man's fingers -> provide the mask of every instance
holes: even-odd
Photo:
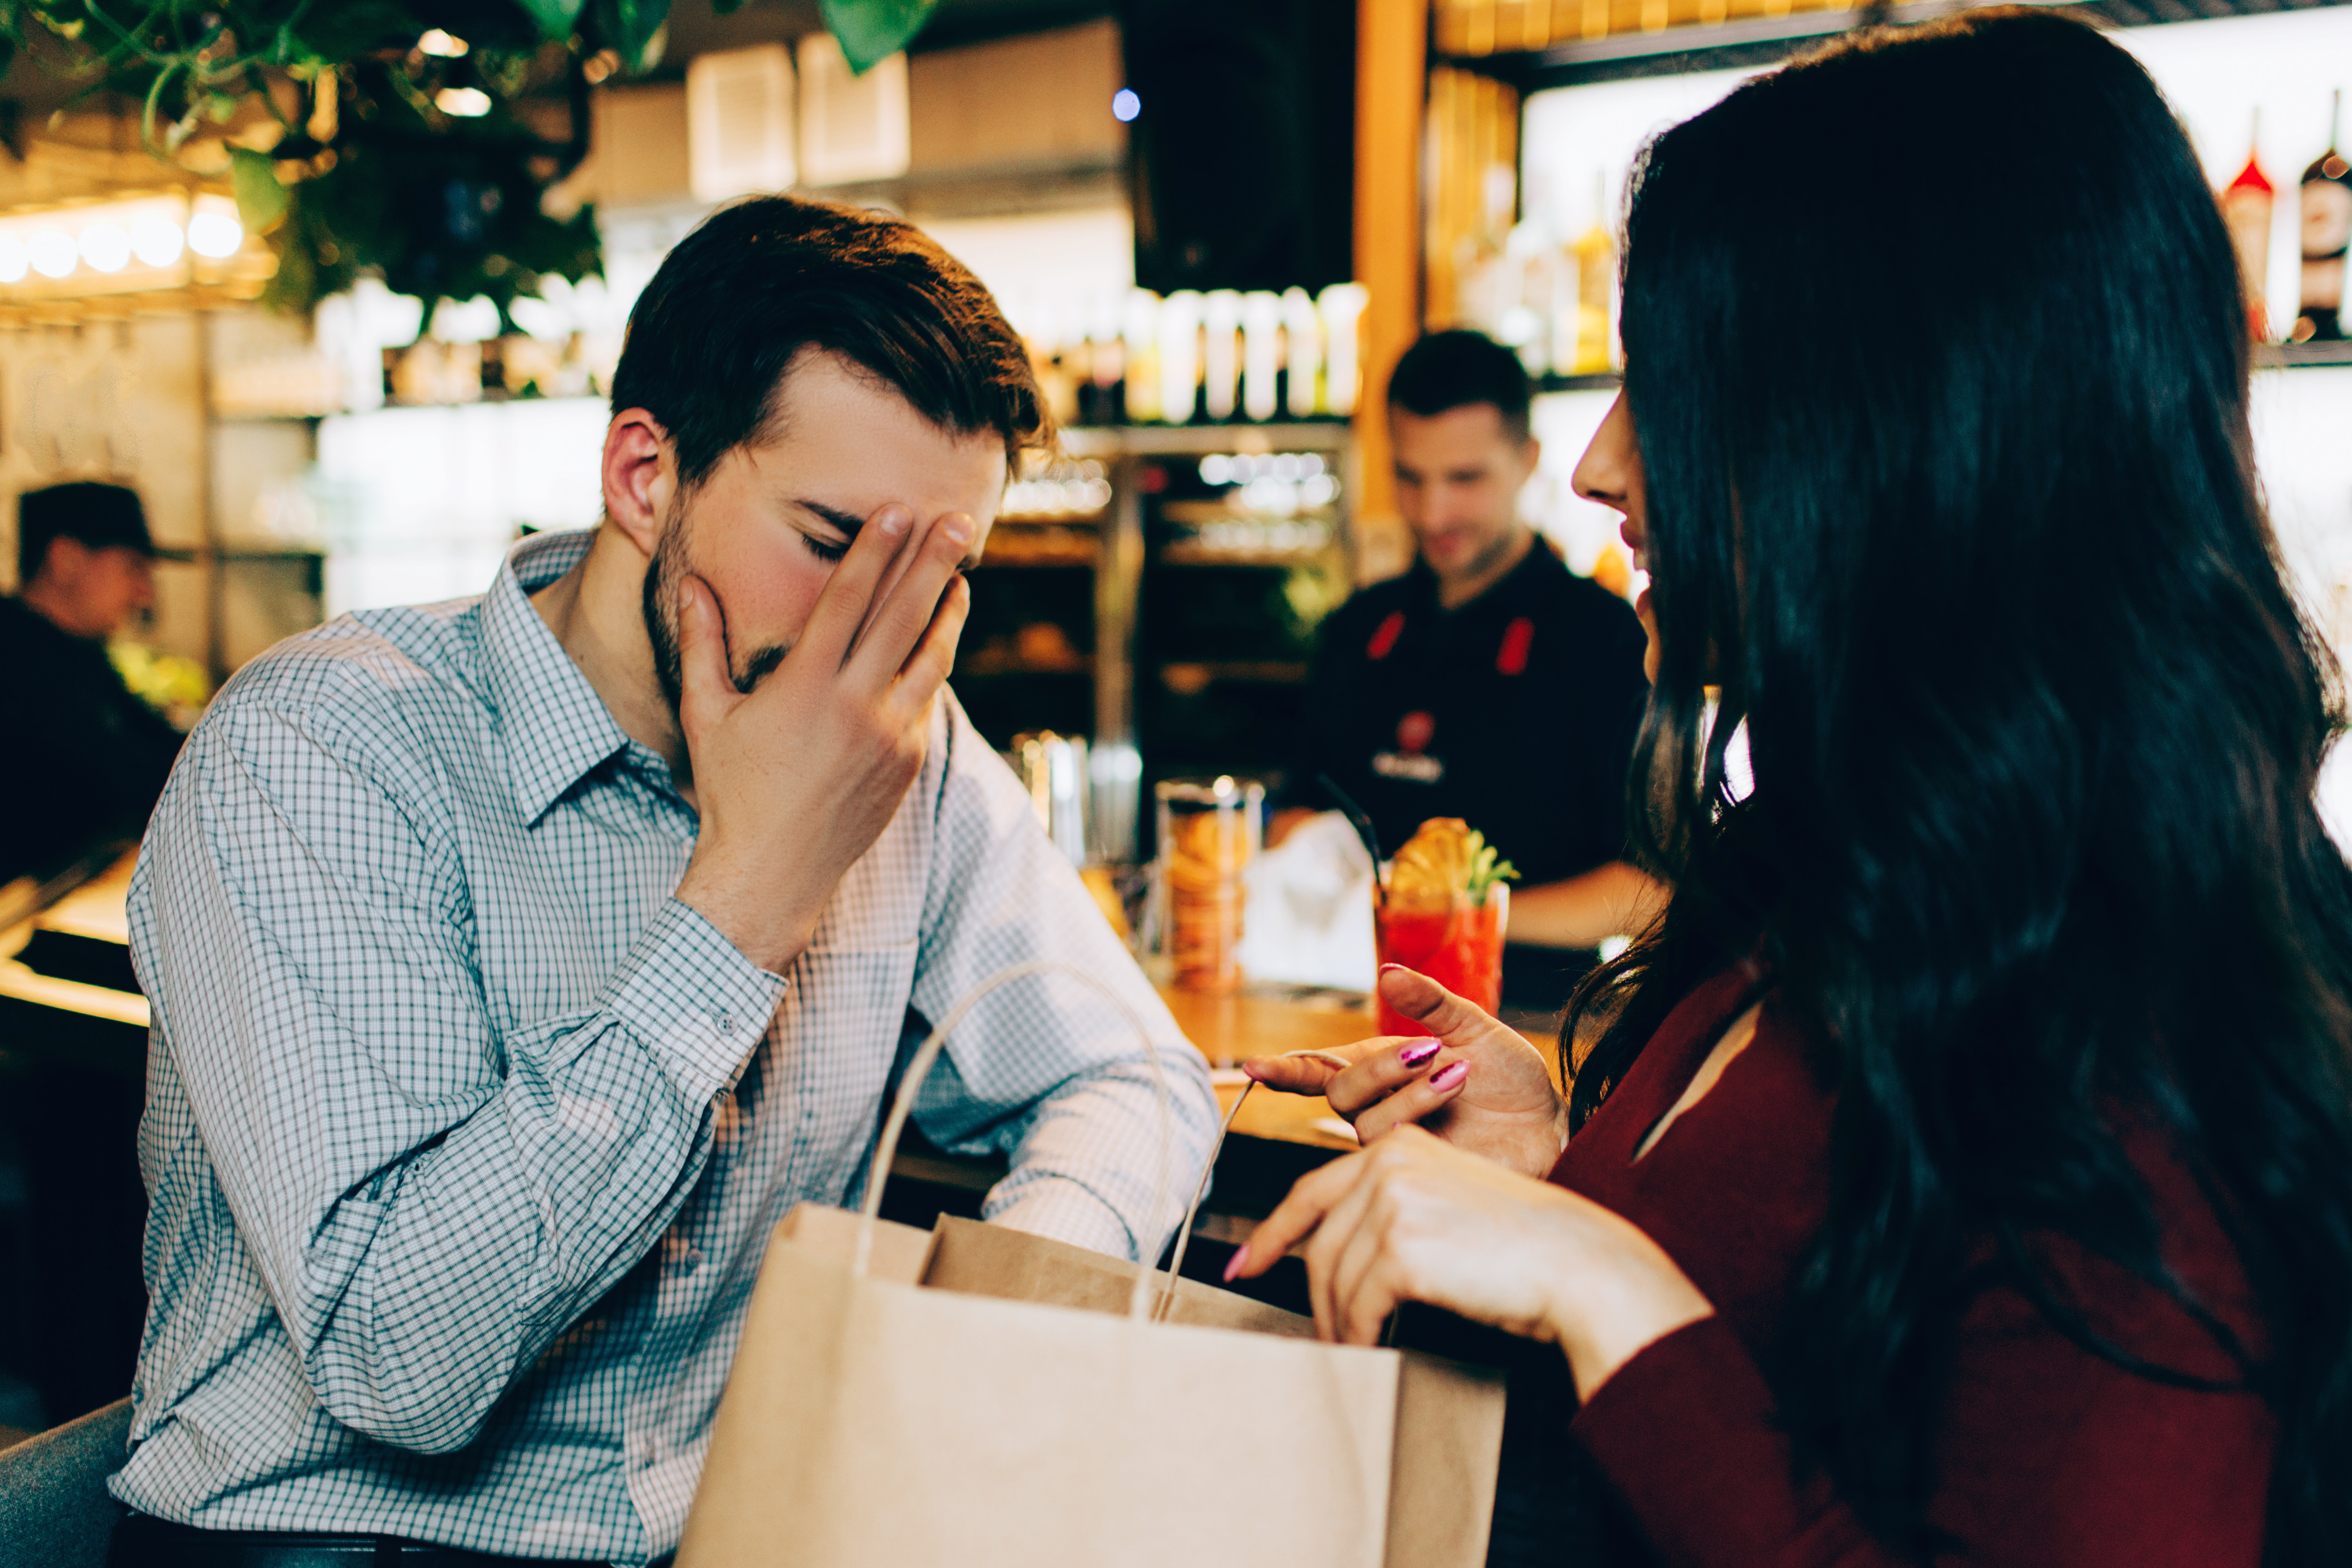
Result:
[[[1377,981],[1382,998],[1399,1012],[1418,1021],[1434,1036],[1451,1044],[1463,1044],[1487,1030],[1504,1028],[1498,1020],[1427,977],[1398,965],[1390,965],[1381,969]]]
[[[703,722],[718,717],[739,695],[733,683],[723,618],[710,586],[698,575],[688,575],[680,586],[677,609],[678,653],[680,664],[680,721],[691,736]]]
[[[962,560],[976,529],[971,518],[960,513],[940,517],[911,548],[906,569],[886,597],[877,600],[848,657],[848,669],[853,676],[877,688],[898,676],[915,648],[933,622],[948,581]]]
[[[942,594],[930,624],[908,658],[898,676],[899,698],[918,709],[930,703],[950,674],[970,606],[970,586],[960,577],[950,581]]]
[[[894,504],[883,507],[869,517],[827,580],[794,651],[807,649],[808,656],[828,670],[837,669],[848,658],[878,599],[878,590],[907,541],[914,517],[904,506]]]

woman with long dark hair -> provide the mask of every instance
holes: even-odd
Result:
[[[1561,1347],[1580,1401],[1572,1429],[1659,1560],[1682,1564],[1958,1563],[2305,1564],[2352,1563],[2352,874],[2315,814],[2314,780],[2340,710],[2334,664],[2285,589],[2251,460],[2244,307],[2229,243],[2187,139],[2140,66],[2090,28],[2047,14],[2004,11],[1854,39],[1756,80],[1648,145],[1626,218],[1623,396],[1578,470],[1580,489],[1619,508],[1650,570],[1655,689],[1636,764],[1636,846],[1676,891],[1663,922],[1587,988],[1581,1005],[1612,1019],[1563,1103],[1517,1037],[1416,976],[1381,977],[1444,1049],[1369,1041],[1344,1072],[1291,1061],[1257,1069],[1279,1087],[1327,1090],[1370,1146],[1305,1178],[1234,1262],[1255,1274],[1302,1241],[1322,1331],[1369,1343],[1400,1301],[1424,1301]],[[1727,784],[1727,748],[1745,731],[1753,788]]]

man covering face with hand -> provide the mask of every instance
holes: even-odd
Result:
[[[856,1203],[895,1068],[961,994],[1007,965],[1049,956],[1103,978],[1153,1033],[1175,1105],[1173,1171],[1198,1170],[1214,1122],[1207,1073],[944,685],[970,598],[959,568],[978,555],[1013,459],[1047,434],[1022,345],[973,277],[904,223],[779,196],[723,210],[675,250],[636,305],[614,382],[598,528],[524,542],[482,599],[350,616],[278,647],[243,672],[199,727],[156,815],[132,894],[133,956],[155,1009],[142,1156],[152,1196],[149,1321],[130,1464],[115,1480],[133,1561],[187,1561],[193,1546],[266,1562],[270,1531],[402,1539],[509,1558],[645,1564],[676,1545],[767,1234],[794,1202]],[[935,1144],[1009,1159],[988,1217],[1123,1256],[1157,1256],[1174,1216],[1151,1211],[1166,1124],[1141,1044],[1117,1008],[1065,977],[1010,984],[959,1028],[915,1114]]]

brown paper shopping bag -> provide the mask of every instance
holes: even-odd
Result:
[[[997,1228],[947,1222],[930,1237],[875,1218],[883,1175],[923,1074],[979,991],[951,1010],[911,1064],[878,1147],[864,1219],[803,1206],[778,1228],[759,1279],[679,1552],[677,1567],[956,1568],[1467,1568],[1482,1560],[1502,1416],[1499,1383],[1387,1350],[1327,1345],[1299,1334],[1299,1319],[1190,1281],[1155,1301],[1149,1269]],[[1425,1448],[1429,1476],[1459,1495],[1439,1507],[1419,1463]],[[1027,964],[992,978],[980,992],[1010,978],[1062,966]]]
[[[1388,1568],[1481,1568],[1486,1560],[1504,1415],[1504,1385],[1501,1374],[1414,1352],[1401,1353],[1384,1562]],[[929,1287],[1116,1313],[1125,1309],[1134,1265],[1057,1240],[953,1217],[941,1218],[921,1281]],[[1162,1322],[1313,1340],[1312,1320],[1191,1280],[1179,1280],[1158,1318]]]

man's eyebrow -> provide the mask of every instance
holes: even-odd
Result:
[[[819,502],[804,498],[797,498],[795,505],[840,530],[851,539],[855,539],[862,530],[864,518]]]

